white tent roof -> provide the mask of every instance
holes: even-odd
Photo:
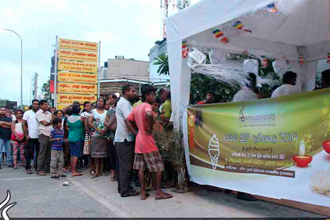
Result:
[[[178,40],[181,40],[228,22],[241,17],[241,21],[254,32],[249,36],[266,40],[299,46],[304,46],[316,44],[330,39],[330,0],[280,0],[282,1],[266,0],[205,0],[167,19],[166,25],[168,38],[168,43]],[[274,2],[281,12],[282,16],[259,10]]]
[[[189,102],[191,73],[187,65],[187,60],[182,58],[181,54],[182,50],[182,40],[187,40],[188,44],[196,44],[203,47],[210,48],[217,48],[233,52],[240,52],[247,51],[251,54],[260,55],[264,55],[274,58],[284,58],[291,61],[292,70],[297,72],[301,80],[301,87],[305,91],[314,89],[317,61],[321,59],[325,59],[330,51],[330,0],[204,0],[167,19],[166,25],[171,82],[172,100],[175,121],[178,122]],[[220,29],[228,37],[229,43],[223,44],[213,36],[212,29]],[[233,22],[240,20],[245,28],[251,30],[252,33],[237,30],[232,27]],[[274,2],[279,11],[277,14],[269,12],[265,7]],[[299,54],[304,54],[305,63],[302,67],[298,62]]]

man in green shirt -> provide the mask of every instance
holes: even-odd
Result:
[[[171,93],[169,92],[168,91],[167,98],[163,104],[161,110],[162,120],[166,123],[168,123],[171,116],[172,111],[171,102]]]

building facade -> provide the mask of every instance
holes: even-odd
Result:
[[[16,109],[17,111],[17,102],[15,101],[5,100],[1,100],[0,98],[0,106],[2,107],[6,107],[10,109],[15,111]]]
[[[127,79],[144,80],[149,81],[149,63],[146,61],[142,61],[136,60],[132,58],[130,59],[126,59],[122,57],[117,56],[115,59],[108,59],[108,60],[107,64],[106,62],[104,68],[107,68],[107,75],[104,69],[101,73],[101,80],[112,79],[124,78]]]
[[[150,84],[149,69],[149,62],[136,60],[132,58],[130,59],[126,59],[121,56],[117,56],[113,59],[108,59],[108,62],[104,62],[104,67],[101,68],[100,73],[100,96],[107,96],[111,93],[117,93],[121,94],[121,90],[122,86],[128,84],[133,85],[139,92],[142,85],[146,84]]]

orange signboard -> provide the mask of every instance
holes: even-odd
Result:
[[[71,73],[65,72],[59,72],[58,75],[58,81],[60,82],[64,82],[81,83],[97,83],[97,74],[93,74],[77,73],[69,72]]]
[[[67,71],[79,72],[92,73],[97,73],[97,64],[95,63],[88,63],[69,61],[59,60],[58,65],[58,70]]]
[[[59,110],[61,110],[69,106],[69,104],[64,105],[58,104],[56,109]]]
[[[82,94],[97,94],[97,84],[87,84],[71,83],[67,83],[59,82],[57,87],[57,91],[60,93],[65,93]]]
[[[74,102],[78,102],[82,104],[83,103],[86,101],[92,102],[96,102],[97,100],[97,96],[95,95],[86,95],[68,94],[57,94],[57,101],[59,104],[57,105],[69,105],[73,103]]]
[[[58,53],[59,59],[63,60],[70,60],[81,61],[92,62],[97,63],[98,59],[98,57],[97,53],[80,51],[63,50],[59,50]]]
[[[97,52],[98,50],[98,43],[92,42],[79,41],[67,39],[64,39],[60,38],[59,41],[59,48],[62,49],[68,49],[77,50],[90,51]]]

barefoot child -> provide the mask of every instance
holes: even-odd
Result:
[[[64,162],[63,153],[63,149],[64,131],[61,129],[62,125],[62,120],[58,118],[53,119],[53,124],[54,128],[51,132],[50,141],[52,142],[51,153],[51,165],[50,163],[51,171],[51,178],[55,179],[59,179],[61,177],[65,177],[65,175],[63,175],[63,168]]]

